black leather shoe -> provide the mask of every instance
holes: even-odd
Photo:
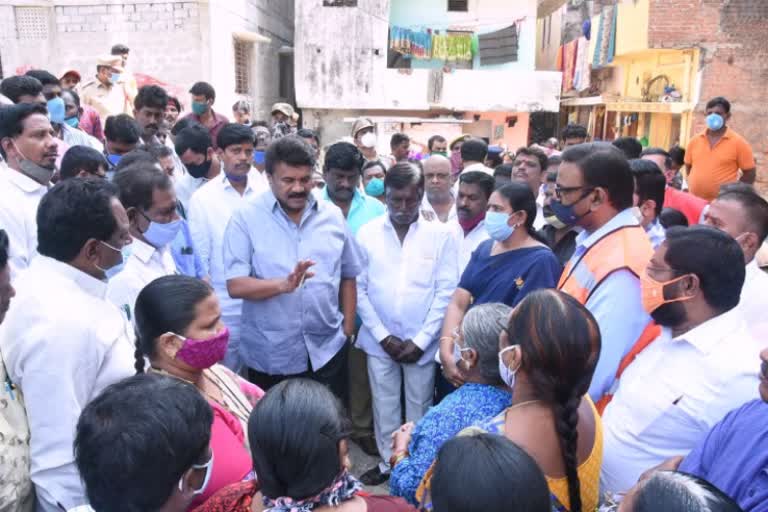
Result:
[[[390,479],[390,473],[382,473],[378,465],[364,473],[359,479],[364,485],[369,486],[378,486]]]

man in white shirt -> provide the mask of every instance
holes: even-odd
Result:
[[[473,171],[481,171],[493,176],[494,171],[486,166],[484,164],[488,151],[488,145],[482,139],[476,138],[468,138],[462,143],[460,151],[462,162],[462,173]]]
[[[223,252],[224,234],[228,223],[235,209],[249,198],[257,195],[267,189],[266,185],[254,175],[260,172],[251,166],[254,148],[254,137],[252,131],[244,124],[230,123],[225,125],[217,135],[218,155],[224,172],[211,180],[209,184],[193,194],[189,212],[189,224],[194,244],[198,251],[205,271],[210,277],[220,303],[223,323],[230,329],[230,339],[225,364],[235,371],[240,370],[239,348],[242,306],[242,300],[231,298],[227,290]]]
[[[659,217],[663,208],[666,184],[665,178],[661,170],[654,161],[647,159],[634,159],[630,161],[634,182],[633,204],[636,210],[640,224],[645,230],[654,249],[658,248],[665,239],[665,230],[660,222]]]
[[[546,181],[543,178],[548,168],[548,158],[544,152],[534,147],[521,147],[516,153],[511,177],[513,181],[517,181],[527,184],[537,199],[537,214],[532,227],[536,230],[543,228],[546,223],[543,211],[543,197],[541,197],[542,184]]]
[[[178,200],[187,211],[192,195],[207,182],[220,174],[221,163],[214,147],[213,141],[207,128],[199,124],[192,124],[177,133],[175,137],[175,150],[177,155],[186,169],[186,174],[176,177],[175,188]]]
[[[48,190],[58,156],[57,146],[54,140],[52,127],[47,116],[47,108],[38,104],[21,104],[5,107],[0,115],[0,152],[9,167],[0,172],[0,227],[6,231],[10,240],[10,255],[9,260],[12,281],[16,279],[21,271],[27,268],[37,252],[37,237],[36,214],[39,202]]]
[[[129,324],[119,310],[106,300],[106,272],[121,263],[123,249],[131,244],[126,213],[117,198],[114,186],[104,180],[73,178],[54,187],[39,204],[38,255],[14,284],[18,293],[0,331],[0,347],[10,380],[23,393],[31,436],[30,445],[31,477],[36,489],[39,510],[50,512],[73,508],[88,503],[83,485],[74,463],[73,444],[76,423],[83,408],[106,387],[135,373],[133,334]]]
[[[439,155],[433,155],[422,162],[424,170],[425,184],[425,192],[421,208],[423,217],[428,220],[437,220],[443,223],[456,221],[457,215],[457,207],[455,195],[453,191],[454,180],[451,175],[451,166],[449,158]]]
[[[634,485],[642,473],[672,457],[687,454],[731,410],[759,396],[756,358],[765,344],[751,337],[741,308],[737,307],[745,275],[742,250],[730,236],[710,227],[696,226],[688,228],[675,227],[668,230],[666,241],[655,251],[641,283],[644,308],[663,329],[662,334],[635,358],[616,382],[616,392],[603,414],[604,444],[601,487],[612,493],[624,492]]]
[[[139,161],[118,170],[113,180],[119,191],[119,197],[126,210],[130,223],[130,234],[133,238],[132,251],[123,268],[115,275],[110,274],[110,278],[107,295],[110,301],[125,311],[129,319],[133,320],[134,305],[140,291],[148,284],[157,278],[177,272],[170,246],[181,228],[182,221],[178,213],[176,197],[172,183],[167,175],[157,164],[144,161]]]
[[[459,189],[457,199],[457,223],[456,234],[458,241],[458,275],[461,276],[469,261],[472,254],[479,244],[489,238],[488,232],[484,227],[484,221],[489,199],[495,188],[495,179],[483,172],[475,171],[470,171],[459,176]]]
[[[768,310],[768,274],[759,268],[755,256],[768,235],[768,202],[759,195],[751,185],[735,183],[721,187],[720,195],[710,205],[704,215],[704,223],[727,233],[738,242],[743,252],[746,265],[746,276],[739,307],[743,310],[751,331],[756,338],[763,340],[768,332],[768,319],[765,314]]]
[[[368,355],[369,378],[372,390],[375,434],[382,462],[360,478],[366,485],[376,485],[388,479],[391,435],[401,424],[401,380],[405,383],[406,421],[418,421],[432,404],[435,377],[434,356],[437,349],[437,339],[444,313],[458,282],[456,238],[452,229],[442,223],[425,221],[418,213],[424,191],[424,176],[417,166],[408,162],[397,164],[388,171],[385,182],[388,215],[374,219],[360,229],[357,238],[364,255],[364,268],[358,280],[358,311],[363,323],[357,341]]]

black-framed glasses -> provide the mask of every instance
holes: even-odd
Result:
[[[585,190],[585,192],[582,196],[583,199],[586,195],[594,190],[594,187],[585,186],[569,187],[563,187],[556,185],[554,192],[555,197],[559,200],[562,200],[563,195],[580,190]]]

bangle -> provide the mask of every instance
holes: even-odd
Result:
[[[407,451],[401,451],[403,452],[394,453],[390,458],[389,463],[391,468],[393,468],[400,462],[408,456],[408,455]]]

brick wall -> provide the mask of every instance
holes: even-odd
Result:
[[[650,15],[649,46],[657,48],[674,48],[697,47],[701,49],[701,92],[694,125],[694,133],[704,129],[704,107],[708,99],[717,96],[726,96],[732,103],[732,119],[730,124],[751,143],[758,163],[758,187],[764,194],[768,192],[768,125],[765,121],[768,117],[768,102],[766,98],[768,79],[768,0],[731,0],[727,2],[712,0],[651,0]]]

